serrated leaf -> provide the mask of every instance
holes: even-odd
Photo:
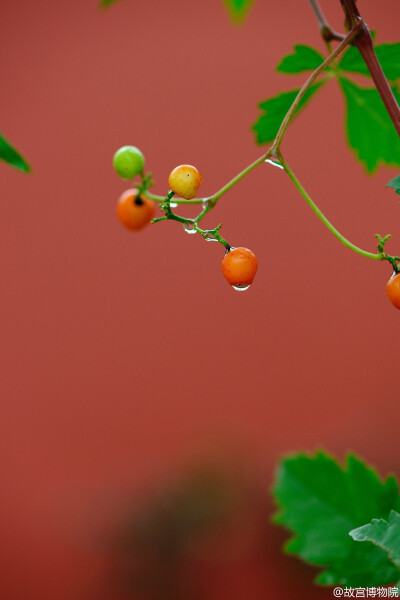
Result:
[[[247,15],[251,7],[255,0],[223,0],[224,3],[231,17],[234,22],[243,22]]]
[[[25,160],[13,146],[0,134],[0,158],[9,164],[22,171],[27,172],[31,171],[31,167],[29,165]]]
[[[284,56],[276,69],[279,72],[290,74],[300,73],[306,71],[314,71],[325,61],[324,57],[315,49],[306,45],[294,45],[294,53]]]
[[[391,81],[396,81],[400,76],[400,42],[395,43],[387,43],[378,45],[374,48],[378,59],[387,78]],[[357,48],[353,46],[348,49],[343,56],[339,64],[341,70],[355,73],[359,73],[363,75],[370,76],[368,69],[362,57]]]
[[[399,510],[400,500],[397,482],[393,476],[382,481],[376,472],[354,455],[349,455],[344,468],[331,456],[323,452],[318,452],[313,455],[299,454],[282,460],[277,472],[274,493],[279,509],[274,521],[290,529],[293,535],[286,545],[286,550],[312,564],[324,568],[316,580],[319,584],[361,587],[390,584],[398,580],[398,571],[382,549],[372,545],[356,543],[349,535],[349,531],[358,527],[376,517],[387,518],[392,509]]]
[[[386,186],[387,187],[393,188],[395,191],[395,193],[400,194],[400,175],[398,175],[387,183]]]
[[[252,126],[256,136],[256,140],[258,144],[263,144],[274,139],[285,116],[300,90],[298,89],[279,94],[260,103],[258,107],[262,109],[263,113]],[[324,82],[323,81],[311,86],[304,95],[295,113],[296,115],[301,110],[314,95]]]
[[[348,142],[350,147],[356,154],[358,158],[363,164],[367,172],[372,173],[381,165],[394,166],[400,166],[400,139],[376,89],[360,87],[346,78],[341,77],[340,82],[346,101],[346,125]],[[396,90],[392,89],[398,101],[400,100],[400,95]]]
[[[350,535],[355,541],[362,542],[370,542],[387,552],[389,559],[398,567],[400,577],[400,514],[392,510],[387,521],[384,519],[373,519],[370,523],[356,529],[350,531]]]

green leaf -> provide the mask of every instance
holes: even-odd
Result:
[[[340,83],[345,96],[347,109],[346,122],[348,142],[350,147],[356,154],[358,158],[364,165],[367,172],[372,173],[381,165],[400,166],[400,141],[393,124],[376,89],[360,87],[349,80],[341,76]],[[400,93],[393,89],[396,98],[400,101]]]
[[[106,8],[118,1],[119,0],[101,0],[99,6],[102,8]]]
[[[232,20],[235,22],[243,22],[247,15],[254,1],[255,0],[222,0],[227,8]]]
[[[285,92],[261,102],[258,107],[262,109],[263,113],[257,120],[252,127],[256,136],[256,140],[258,144],[263,144],[274,139],[285,116],[300,90],[296,89],[291,91]],[[295,115],[303,108],[316,92],[323,84],[324,81],[311,86],[304,95],[296,111]]]
[[[400,194],[400,175],[398,175],[387,183],[386,187],[394,188],[395,192],[395,193]]]
[[[400,42],[395,43],[387,43],[375,46],[375,51],[378,59],[386,76],[390,81],[394,81],[400,78]],[[355,46],[349,48],[343,56],[339,64],[341,70],[350,72],[359,73],[367,76],[371,76],[362,57]]]
[[[300,73],[306,71],[314,71],[325,61],[324,57],[315,49],[306,45],[294,45],[294,53],[283,57],[276,69],[279,72],[290,74]]]
[[[22,171],[27,172],[31,171],[31,167],[29,165],[16,149],[12,147],[6,139],[0,134],[0,158],[9,164]]]
[[[355,541],[362,542],[371,542],[386,552],[387,552],[389,559],[398,567],[400,577],[400,514],[392,510],[389,516],[389,520],[381,519],[373,519],[371,523],[350,531],[350,535]]]
[[[313,455],[299,454],[283,459],[277,471],[274,493],[279,510],[274,520],[292,531],[293,535],[286,545],[287,552],[297,555],[313,565],[324,568],[317,578],[317,583],[328,585],[342,585],[355,587],[384,585],[398,581],[398,571],[382,549],[372,545],[356,543],[349,535],[349,531],[364,524],[375,517],[387,518],[391,509],[400,509],[400,500],[397,482],[393,476],[382,481],[374,469],[370,468],[354,455],[348,455],[344,469],[332,456],[322,452],[318,452]]]

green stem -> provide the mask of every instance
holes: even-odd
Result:
[[[260,164],[266,161],[268,157],[272,155],[272,150],[270,149],[256,160],[244,169],[218,191],[210,197],[198,198],[190,200],[186,200],[174,197],[173,202],[179,204],[195,205],[207,203],[207,211],[206,208],[196,220],[200,220],[210,210],[214,207],[220,197],[228,191],[244,177]],[[147,190],[145,194],[147,197],[157,202],[165,202],[165,197],[151,193]]]
[[[210,239],[210,236],[213,236],[214,239],[223,245],[227,250],[231,250],[231,246],[219,233],[219,231],[222,225],[218,225],[215,229],[211,230],[204,230],[199,227],[198,227],[198,226],[195,220],[194,224],[194,227],[195,231],[201,235],[204,239]]]
[[[255,168],[277,153],[287,128],[298,106],[304,95],[312,84],[328,65],[332,63],[335,59],[345,48],[348,45],[358,32],[358,26],[355,26],[346,36],[339,45],[318,68],[311,75],[302,87],[285,117],[281,125],[273,144],[269,150],[245,168],[213,195],[207,198],[198,198],[191,200],[187,200],[176,198],[173,200],[178,204],[200,204],[207,203],[207,209],[200,214],[197,220],[202,219],[209,210],[214,207],[219,199],[243,178]],[[165,198],[159,195],[153,194],[147,190],[146,195],[151,199],[157,202],[164,202]]]
[[[244,169],[224,186],[218,191],[213,195],[208,198],[205,198],[204,201],[207,202],[211,209],[216,204],[219,198],[233,187],[238,182],[255,168],[259,165],[266,161],[272,154],[272,149],[269,149],[266,153],[259,157],[259,158]]]
[[[355,252],[366,257],[376,260],[383,260],[384,258],[381,253],[376,254],[364,250],[352,243],[339,232],[325,216],[315,203],[313,201],[301,184],[281,154],[279,152],[279,160],[292,182],[314,212],[322,222],[341,243]]]
[[[188,200],[183,199],[174,197],[173,203],[180,204],[195,205],[202,204],[203,200],[203,199],[199,198]],[[147,191],[146,189],[145,196],[152,200],[156,202],[160,202],[161,203],[165,201],[165,196],[161,196],[156,194],[151,193],[148,189]]]
[[[312,84],[325,69],[325,68],[331,64],[350,43],[353,38],[358,34],[361,26],[355,25],[338,46],[314,72],[309,77],[300,90],[281,124],[272,146],[272,153],[274,154],[278,151],[284,135],[289,124],[294,115],[296,110],[305,94]]]

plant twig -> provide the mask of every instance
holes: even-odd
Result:
[[[304,84],[295,99],[281,124],[272,146],[273,154],[277,152],[280,146],[282,139],[289,124],[296,110],[305,94],[312,84],[324,70],[350,43],[355,38],[359,31],[360,26],[358,23],[346,36],[339,45],[315,71],[310,76]]]
[[[322,37],[327,42],[334,40],[342,41],[346,36],[333,30],[328,23],[317,1],[318,0],[309,0],[309,1],[317,19]]]
[[[371,35],[368,27],[359,12],[354,0],[340,0],[346,19],[347,26],[352,29],[357,22],[361,24],[359,35],[354,40],[354,44],[359,51],[364,61],[373,80],[377,90],[394,125],[399,136],[400,136],[400,108],[378,60],[375,52]]]
[[[322,222],[341,243],[355,252],[361,255],[374,260],[390,262],[396,273],[398,269],[396,261],[400,261],[400,257],[392,256],[384,252],[384,245],[390,236],[385,236],[385,238],[381,238],[381,236],[377,236],[379,241],[378,246],[378,253],[373,253],[364,250],[351,242],[338,231],[322,212],[310,197],[285,160],[280,152],[278,152],[278,158],[288,176],[307,203]]]

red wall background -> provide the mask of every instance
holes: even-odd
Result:
[[[398,315],[384,295],[389,268],[349,252],[322,227],[283,173],[266,165],[255,171],[223,198],[207,220],[211,227],[223,221],[223,233],[232,244],[252,247],[260,262],[255,284],[244,295],[233,292],[220,274],[221,248],[185,234],[178,223],[159,224],[135,235],[123,230],[115,218],[115,201],[126,187],[110,167],[113,153],[120,145],[135,144],[142,149],[156,181],[155,192],[165,193],[169,170],[184,161],[198,166],[203,175],[202,194],[209,195],[260,154],[249,128],[256,118],[258,101],[302,83],[303,76],[286,77],[273,71],[280,58],[299,42],[324,47],[307,1],[257,2],[243,27],[233,27],[219,0],[157,2],[126,0],[103,12],[97,9],[95,0],[2,2],[0,46],[2,83],[0,129],[30,161],[35,171],[29,177],[0,164],[1,324],[1,537],[0,588],[4,600],[82,600],[92,598],[104,571],[92,533],[120,493],[144,489],[177,473],[181,465],[198,455],[243,455],[267,489],[271,485],[274,466],[283,452],[324,447],[341,456],[351,448],[385,472],[400,471],[398,440]],[[385,169],[368,178],[345,145],[342,121],[344,107],[333,81],[291,127],[284,141],[285,155],[307,189],[339,230],[363,247],[374,249],[374,233],[393,233],[392,250],[400,248],[398,201],[384,186],[396,171]],[[313,573],[280,553],[285,535],[269,525],[265,562],[250,561],[230,592],[232,572],[211,589],[209,597],[263,599],[268,589],[274,598],[330,598],[332,592],[311,587]],[[397,41],[398,21],[385,15],[397,13],[398,0],[360,0],[360,9],[380,41]],[[328,16],[338,30],[343,26],[339,3],[325,3]]]

